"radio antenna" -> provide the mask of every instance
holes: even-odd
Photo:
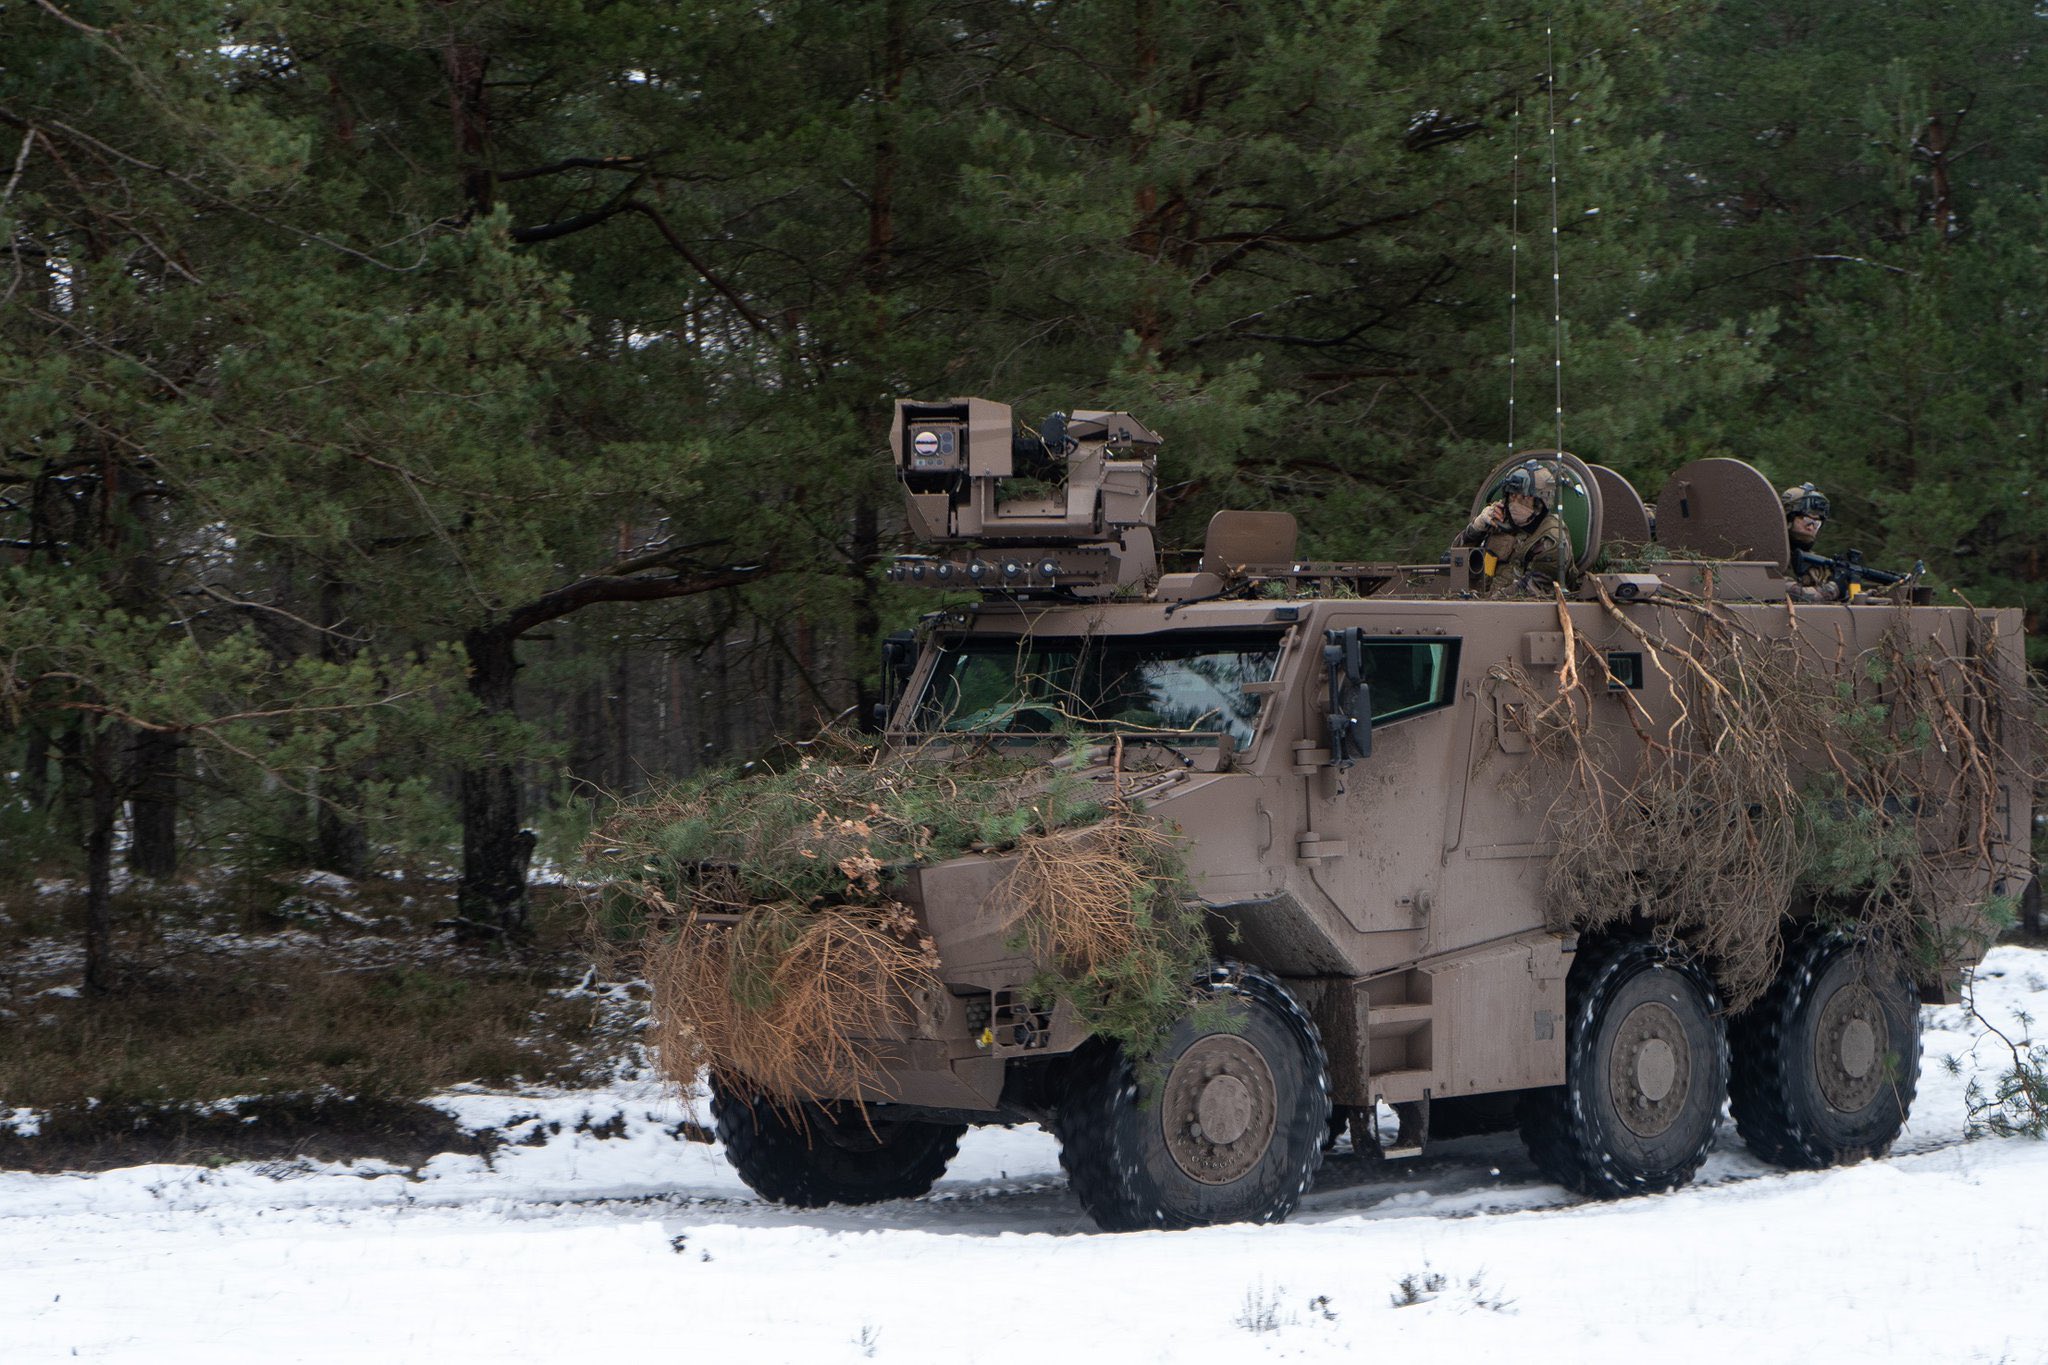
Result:
[[[1563,451],[1563,336],[1561,294],[1561,258],[1559,230],[1557,120],[1555,101],[1556,74],[1553,29],[1546,24],[1546,94],[1547,98],[1550,171],[1550,237],[1552,252],[1556,449]]]
[[[1518,96],[1511,120],[1511,185],[1509,343],[1508,367],[1509,372],[1506,451],[1511,455],[1515,452],[1516,400],[1518,351],[1519,247],[1519,195],[1521,102]]]

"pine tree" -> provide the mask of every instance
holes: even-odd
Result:
[[[2048,127],[2034,13],[2002,5],[1829,4],[1792,13],[1741,2],[1722,6],[1678,60],[1667,128],[1674,229],[1696,236],[1695,308],[1719,314],[1772,308],[1780,323],[1765,355],[1776,374],[1743,451],[1782,481],[1815,480],[1835,503],[1823,549],[1856,548],[1896,569],[1924,558],[1937,575],[1987,602],[2023,601],[2038,615],[2042,492],[2034,480],[2045,390],[2040,312],[2042,203],[2039,168]]]

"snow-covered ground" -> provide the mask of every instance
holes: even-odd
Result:
[[[459,1361],[689,1359],[728,1362],[1003,1359],[1180,1361],[1196,1357],[1513,1359],[1531,1361],[2048,1362],[2048,1315],[2036,1283],[2048,1270],[2048,1145],[2022,1140],[1964,1141],[1966,1084],[1995,1078],[2011,1057],[1959,1009],[1931,1010],[1914,1122],[1891,1159],[1822,1173],[1785,1174],[1753,1161],[1730,1129],[1694,1187],[1664,1197],[1584,1203],[1536,1176],[1512,1136],[1445,1143],[1422,1161],[1371,1166],[1341,1150],[1289,1225],[1116,1235],[1097,1234],[1066,1190],[1053,1141],[1037,1129],[975,1131],[932,1196],[858,1210],[790,1211],[754,1200],[711,1146],[691,1141],[690,1107],[645,1081],[569,1095],[451,1094],[440,1101],[465,1122],[513,1137],[491,1160],[445,1155],[416,1173],[371,1163],[140,1167],[88,1176],[0,1174],[0,1362]],[[1978,1007],[2001,1026],[2048,1015],[2048,953],[2001,947],[1979,971]]]

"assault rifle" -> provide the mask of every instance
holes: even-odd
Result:
[[[1848,602],[1866,586],[1889,587],[1916,580],[1925,574],[1925,561],[1917,561],[1911,572],[1901,573],[1883,570],[1864,564],[1860,550],[1851,549],[1838,559],[1820,555],[1794,546],[1792,550],[1792,572],[1796,579],[1817,568],[1826,570],[1836,590],[1835,601]]]

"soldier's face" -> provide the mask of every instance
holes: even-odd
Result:
[[[1517,521],[1526,521],[1534,515],[1536,507],[1534,496],[1523,494],[1511,494],[1508,499],[1509,510]]]
[[[1794,535],[1809,543],[1816,538],[1823,525],[1823,519],[1817,515],[1806,513],[1794,517],[1791,524]]]

